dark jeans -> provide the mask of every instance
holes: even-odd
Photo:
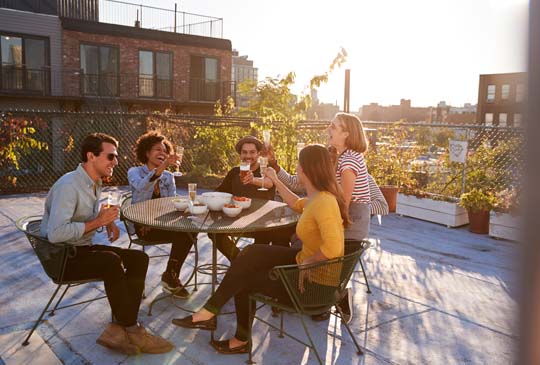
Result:
[[[260,244],[267,245],[271,243],[274,246],[290,247],[291,236],[295,233],[296,225],[283,228],[278,228],[262,232],[247,233],[242,237],[247,237],[254,238],[254,244]],[[229,261],[233,261],[240,251],[236,246],[235,241],[225,234],[210,235],[211,240],[215,235],[215,243],[217,248]]]
[[[172,243],[172,245],[169,257],[169,262],[166,270],[173,269],[178,276],[180,273],[180,269],[183,264],[193,245],[193,242],[189,233],[168,231],[165,230],[151,229],[142,235],[140,226],[135,226],[138,237],[147,241],[168,241]],[[177,265],[176,265],[170,260],[176,260]]]
[[[96,278],[103,278],[106,293],[114,316],[119,324],[123,326],[131,326],[136,324],[145,281],[149,257],[142,251],[102,245],[76,247],[76,255],[72,258],[68,259],[64,276],[65,280],[80,280]]]
[[[275,266],[291,264],[296,264],[296,254],[301,250],[289,247],[260,245],[251,245],[243,250],[231,264],[231,266],[214,295],[208,300],[204,307],[213,313],[218,314],[220,310],[230,298],[234,296],[237,321],[236,338],[242,341],[247,341],[249,330],[252,324],[249,319],[250,306],[255,311],[255,303],[249,300],[249,293],[260,293],[278,299],[281,303],[291,304],[287,292],[279,280],[270,280],[269,271]]]

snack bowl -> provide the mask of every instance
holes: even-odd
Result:
[[[201,202],[196,201],[192,204],[190,204],[188,205],[190,213],[194,215],[196,215],[203,214],[207,212],[207,205]]]
[[[239,205],[235,204],[225,204],[222,209],[224,214],[230,217],[235,217],[240,214],[243,208]]]
[[[242,197],[234,196],[233,199],[232,198],[234,204],[238,205],[244,209],[246,209],[250,207],[251,205],[251,199],[247,197]]]
[[[187,197],[176,197],[171,200],[176,210],[180,211],[184,211],[188,206],[189,205],[189,201]]]
[[[221,211],[224,205],[231,201],[232,194],[228,193],[220,192],[206,192],[201,195],[201,200],[207,205],[210,210],[215,211]]]

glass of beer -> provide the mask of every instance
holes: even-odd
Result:
[[[109,187],[107,193],[107,202],[106,207],[109,208],[113,206],[119,206],[120,204],[120,193],[117,187]]]
[[[188,194],[190,202],[194,203],[196,199],[197,189],[197,184],[195,183],[189,183],[188,186]]]
[[[240,164],[240,178],[242,179],[246,177],[247,176],[250,169],[250,163],[246,161],[242,161]]]
[[[262,187],[256,190],[263,191],[268,191],[268,189],[264,187],[264,180],[266,169],[268,165],[268,158],[266,157],[261,157],[263,156],[259,157],[259,162],[262,180],[261,181]]]

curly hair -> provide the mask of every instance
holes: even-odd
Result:
[[[171,142],[164,136],[159,133],[160,132],[151,131],[144,134],[137,139],[134,149],[135,155],[136,153],[137,160],[143,164],[148,163],[147,152],[150,151],[155,144],[162,143],[165,145],[166,151],[169,154],[174,151]]]

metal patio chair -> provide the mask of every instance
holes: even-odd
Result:
[[[254,306],[250,306],[250,319],[255,318],[273,328],[279,330],[279,337],[287,336],[313,350],[319,363],[324,364],[313,342],[304,318],[307,315],[319,314],[335,306],[335,311],[330,312],[341,319],[342,314],[341,309],[335,305],[338,301],[341,292],[345,289],[358,261],[366,248],[366,241],[360,241],[358,245],[358,249],[342,257],[302,266],[296,265],[275,266],[270,273],[272,279],[281,281],[287,292],[290,303],[283,303],[274,298],[256,293],[251,295],[249,299],[276,307],[281,310],[280,328],[255,315],[251,310]],[[297,315],[300,319],[308,339],[308,343],[285,332],[283,328],[283,312],[287,312]],[[362,356],[363,352],[348,324],[342,321],[357,350],[357,354]],[[308,271],[312,281],[304,280],[304,292],[299,291],[299,277],[306,274]],[[247,363],[252,364],[252,350],[251,327],[249,337],[249,356]],[[322,284],[316,281],[325,282]]]
[[[64,274],[66,265],[68,258],[75,256],[77,247],[67,243],[52,243],[40,235],[41,216],[33,216],[20,218],[16,223],[17,228],[25,234],[41,264],[45,272],[49,277],[57,286],[51,297],[22,344],[24,346],[28,346],[30,338],[40,323],[46,312],[50,312],[50,316],[54,315],[55,311],[66,308],[95,301],[107,297],[103,296],[67,305],[60,307],[60,303],[70,288],[87,283],[104,281],[100,278],[93,278],[81,280],[68,280],[64,279]],[[48,310],[51,304],[60,290],[62,286],[66,286],[56,304],[52,310]]]

